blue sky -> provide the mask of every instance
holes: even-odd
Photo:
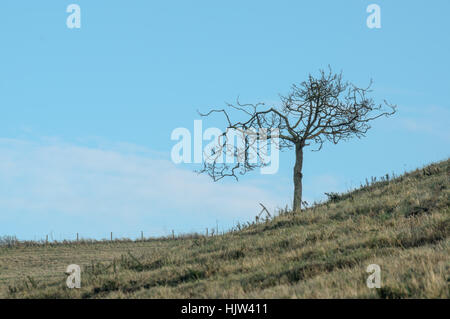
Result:
[[[304,165],[304,195],[307,201],[322,200],[324,192],[343,191],[359,185],[367,177],[401,172],[449,157],[450,135],[450,50],[448,13],[450,5],[448,1],[238,1],[41,1],[1,0],[0,8],[0,235],[15,235],[23,239],[39,239],[50,233],[53,239],[72,238],[78,232],[84,237],[104,238],[112,231],[119,236],[137,236],[142,229],[146,235],[166,235],[173,229],[178,232],[203,231],[207,227],[227,228],[237,221],[247,221],[259,213],[258,202],[264,203],[272,209],[291,204],[293,153],[283,153],[277,175],[263,176],[256,172],[238,182],[227,180],[217,183],[194,173],[195,165],[174,165],[169,158],[173,142],[169,136],[176,127],[193,128],[193,121],[199,118],[196,111],[222,106],[240,96],[242,101],[276,103],[279,94],[287,93],[291,84],[301,82],[307,75],[330,65],[337,71],[342,70],[346,79],[364,87],[372,77],[375,98],[398,104],[396,117],[377,121],[365,138],[334,145],[326,144],[321,152],[306,151]],[[367,6],[373,2],[381,7],[381,29],[370,29],[366,26]],[[81,29],[68,29],[66,8],[73,2],[81,7]],[[204,127],[222,127],[219,118],[203,122]]]

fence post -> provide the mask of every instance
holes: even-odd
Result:
[[[46,236],[46,244],[48,244],[48,233]]]
[[[144,240],[143,231],[141,231],[141,240],[143,241]]]
[[[208,237],[208,228],[206,228],[206,237]]]
[[[175,239],[174,232],[174,230],[172,230],[172,239]]]
[[[110,236],[111,243],[113,240],[113,234],[111,231]]]
[[[77,232],[77,244],[79,241],[79,234]]]

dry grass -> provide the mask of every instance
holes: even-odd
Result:
[[[298,214],[285,213],[268,222],[250,225],[241,230],[214,237],[193,236],[175,240],[163,239],[139,242],[123,241],[73,244],[41,245],[20,244],[0,247],[0,297],[17,298],[355,298],[449,298],[450,265],[449,260],[450,204],[450,159],[390,180],[386,178],[346,194],[332,194],[330,201]],[[82,289],[69,289],[65,287],[65,268],[72,263],[82,265]],[[381,266],[382,289],[367,289],[365,268],[372,262]]]

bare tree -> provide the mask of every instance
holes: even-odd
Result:
[[[385,101],[381,104],[375,103],[373,99],[367,96],[371,91],[372,80],[366,88],[360,88],[342,79],[342,73],[333,73],[330,67],[328,71],[320,70],[318,76],[309,75],[307,80],[297,85],[292,85],[290,93],[285,96],[280,95],[280,106],[266,107],[264,103],[250,104],[241,104],[238,97],[236,104],[227,104],[228,108],[238,113],[240,120],[232,121],[228,110],[222,109],[214,109],[206,113],[200,113],[201,116],[208,116],[214,113],[223,113],[227,123],[226,131],[219,136],[216,147],[211,149],[208,158],[199,172],[208,174],[216,181],[227,176],[238,178],[238,174],[242,175],[257,168],[268,165],[265,152],[253,152],[256,148],[258,140],[265,140],[280,150],[289,149],[295,149],[295,163],[293,173],[294,190],[293,211],[300,211],[302,204],[302,173],[304,148],[311,145],[315,146],[314,152],[321,149],[325,141],[329,141],[335,144],[342,140],[346,140],[354,136],[361,138],[370,128],[369,122],[380,117],[393,115],[396,111],[396,106]],[[243,143],[237,146],[230,142],[230,130],[236,131],[242,134]],[[236,157],[237,163],[227,163],[222,160],[224,155]]]

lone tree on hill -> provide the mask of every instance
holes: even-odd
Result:
[[[279,150],[290,149],[295,149],[295,163],[293,171],[294,192],[293,211],[300,211],[302,204],[302,179],[303,153],[306,146],[315,145],[314,151],[319,151],[327,140],[336,144],[340,141],[349,139],[355,136],[361,138],[370,128],[369,122],[380,117],[393,115],[396,111],[396,106],[385,101],[381,104],[375,103],[373,99],[367,96],[371,91],[371,81],[367,88],[360,88],[342,79],[342,73],[335,73],[330,69],[326,72],[321,69],[318,76],[309,75],[306,81],[292,85],[289,95],[284,96],[280,95],[280,106],[266,107],[264,103],[248,104],[241,104],[238,98],[236,104],[226,104],[230,109],[236,111],[239,115],[240,120],[233,122],[229,113],[224,109],[214,109],[206,113],[200,113],[203,118],[214,113],[223,113],[227,123],[226,131],[218,137],[216,147],[211,150],[211,157],[203,163],[200,173],[206,173],[216,181],[228,176],[237,178],[237,173],[242,175],[256,168],[268,165],[261,153],[257,154],[257,162],[250,154],[256,147],[257,140],[262,136]],[[243,144],[234,147],[234,140],[230,142],[229,130],[243,133]],[[230,156],[238,159],[237,163],[223,163],[223,155]]]

